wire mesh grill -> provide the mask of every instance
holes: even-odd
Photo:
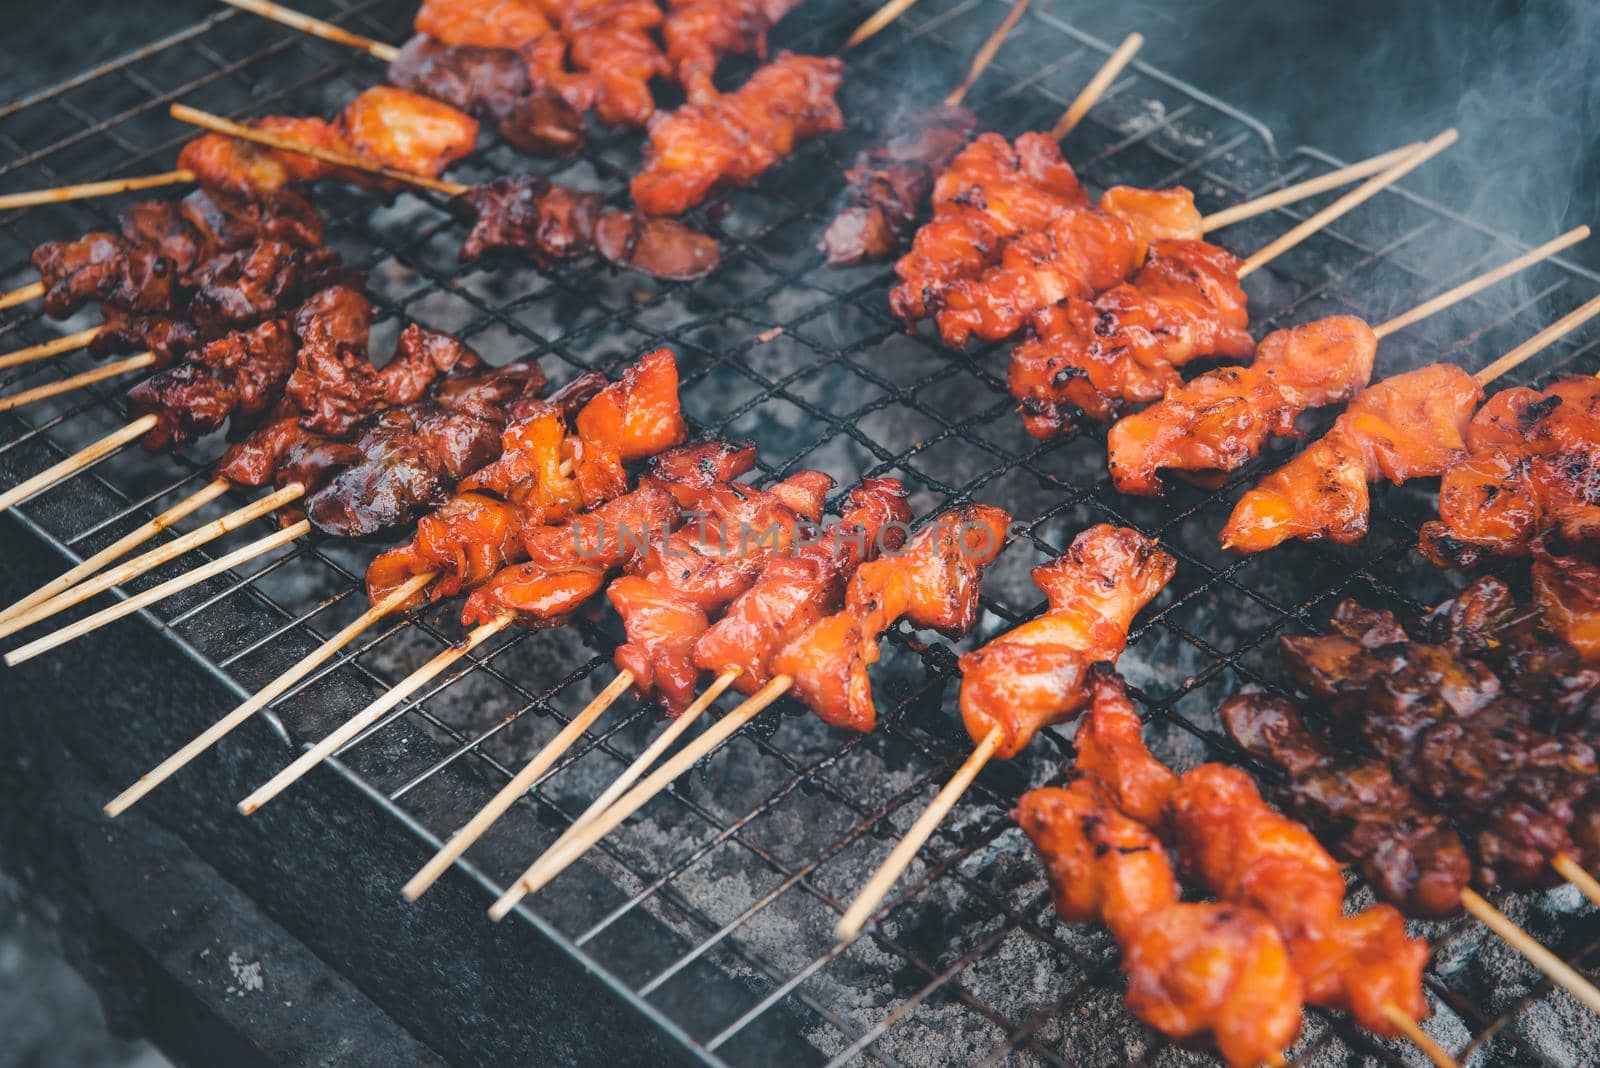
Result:
[[[696,285],[661,284],[581,262],[544,272],[510,262],[463,269],[454,259],[463,228],[435,203],[406,194],[389,204],[347,189],[320,192],[331,244],[366,271],[382,312],[374,352],[408,320],[456,332],[494,361],[534,355],[558,381],[589,368],[611,370],[657,344],[680,354],[685,405],[698,432],[755,439],[766,479],[817,466],[847,485],[868,473],[906,479],[919,516],[973,498],[1006,506],[1024,524],[986,580],[978,643],[1042,609],[1026,574],[1092,521],[1115,520],[1156,535],[1181,563],[1174,583],[1141,621],[1121,664],[1146,712],[1152,748],[1175,766],[1238,758],[1214,718],[1219,700],[1245,683],[1282,687],[1273,638],[1317,629],[1342,596],[1414,611],[1450,585],[1408,550],[1431,503],[1424,489],[1378,490],[1371,537],[1355,551],[1292,544],[1258,559],[1230,559],[1215,535],[1251,469],[1214,494],[1182,487],[1160,501],[1130,500],[1110,492],[1101,429],[1042,444],[1024,435],[1004,386],[1004,345],[949,353],[926,331],[908,336],[886,313],[887,265],[831,269],[813,247],[840,189],[840,169],[901,102],[941,96],[1004,10],[998,0],[925,0],[851,60],[843,100],[852,130],[807,146],[751,189],[725,194],[696,216],[725,246],[722,270]],[[1169,1048],[1126,1014],[1110,936],[1057,922],[1031,849],[1004,815],[1020,791],[1054,779],[1067,734],[1052,731],[1017,761],[988,769],[895,891],[880,929],[844,950],[831,943],[837,913],[970,746],[953,713],[955,653],[894,632],[875,679],[883,719],[874,735],[843,737],[786,702],[767,713],[524,908],[708,1063],[1175,1063],[1207,1055]],[[382,75],[376,62],[233,12],[225,12],[0,110],[1,185],[17,189],[165,169],[186,132],[165,116],[173,100],[240,117],[275,110],[327,114]],[[437,840],[447,836],[608,680],[616,621],[597,615],[562,630],[494,639],[340,752],[339,765],[388,799],[395,816]],[[1255,333],[1337,312],[1380,321],[1521,250],[1521,244],[1407,193],[1386,193],[1250,280]],[[1309,147],[1280,154],[1263,125],[1153,68],[1135,63],[1065,146],[1088,185],[1186,183],[1210,211],[1336,164]],[[371,548],[304,541],[276,557],[157,605],[153,616],[248,689],[261,686],[364,607],[358,580]],[[1448,1048],[1504,1061],[1577,1064],[1600,1046],[1594,1021],[1471,922],[1430,925],[1432,1029]],[[35,530],[85,556],[202,484],[220,447],[205,442],[180,459],[121,454],[20,509]],[[1478,367],[1588,296],[1600,278],[1550,262],[1384,343],[1380,375],[1441,358]],[[505,886],[660,729],[648,710],[614,711],[466,859],[485,884]],[[383,623],[275,704],[273,722],[287,743],[316,738],[462,632],[449,605]],[[970,98],[986,126],[1009,134],[1047,126],[1103,59],[1107,46],[1035,7]],[[0,470],[10,485],[126,418],[115,383],[2,417]],[[531,167],[621,200],[641,147],[637,134],[600,131],[579,160],[540,166],[497,146],[460,166],[466,181]],[[1600,923],[1570,888],[1504,902],[1511,915],[1573,964],[1594,970]],[[107,226],[116,204],[90,201],[5,216],[0,280],[28,283],[27,253],[37,241]],[[1418,1061],[1417,1052],[1361,1034],[1344,1019],[1311,1012],[1293,1057],[1306,1063]],[[784,21],[773,43],[799,51],[833,50],[869,5],[815,0]],[[412,4],[300,5],[387,41],[400,37]],[[1512,377],[1600,366],[1592,330],[1559,344]],[[1318,204],[1234,226],[1221,239],[1238,252],[1258,247]],[[19,312],[0,329],[8,349],[92,324],[92,316],[52,324]],[[0,381],[6,391],[84,369],[83,356],[17,369]],[[263,523],[212,546],[215,555],[267,530]],[[224,499],[189,524],[240,503]]]

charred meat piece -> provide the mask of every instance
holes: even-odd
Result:
[[[52,318],[64,318],[91,301],[101,301],[135,313],[168,312],[175,307],[178,266],[155,248],[134,244],[112,233],[92,232],[71,242],[46,242],[34,248],[32,263],[44,288],[44,308]]]
[[[159,420],[140,440],[149,451],[172,450],[222,428],[232,418],[236,430],[243,430],[265,415],[281,391],[294,365],[294,340],[286,322],[271,319],[246,332],[233,332],[206,345],[189,361],[163,370],[133,387],[128,396],[131,415],[155,414]]]
[[[326,249],[309,251],[278,242],[266,242],[221,255],[203,263],[194,275],[195,291],[188,304],[187,317],[206,336],[217,336],[230,330],[246,327],[295,307],[309,295],[340,279],[338,255]]]
[[[552,184],[538,175],[506,176],[466,190],[456,200],[475,214],[474,224],[459,253],[463,262],[474,262],[491,250],[511,250],[531,256],[538,263],[546,265],[584,255],[592,246],[594,228],[603,202],[599,194],[580,192]]]
[[[639,271],[653,277],[668,280],[693,280],[710,274],[720,264],[720,249],[714,239],[673,219],[646,216],[636,211],[610,210],[601,215],[594,229],[594,242],[597,252],[612,265]]]

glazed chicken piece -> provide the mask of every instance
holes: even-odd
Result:
[[[706,100],[717,95],[712,79],[722,56],[754,53],[765,62],[768,30],[798,5],[801,0],[669,0],[662,36],[666,44],[666,54],[674,76],[683,87],[691,101]]]
[[[876,715],[867,669],[880,658],[879,642],[884,632],[902,617],[918,629],[935,629],[953,638],[967,633],[977,619],[979,585],[983,572],[1003,548],[1010,519],[1009,513],[987,505],[965,505],[942,515],[913,537],[901,553],[862,564],[848,582],[844,609],[815,623],[781,649],[770,665],[773,673],[793,678],[792,691],[828,724],[865,733],[874,728]]]
[[[947,168],[977,128],[977,117],[965,108],[941,104],[896,116],[889,125],[896,130],[887,140],[858,154],[852,167],[845,172],[844,207],[829,225],[820,244],[832,265],[844,266],[888,258],[902,247],[931,193],[936,176]]]
[[[1428,955],[1427,941],[1407,937],[1402,915],[1388,905],[1374,905],[1348,917],[1342,912],[1345,886],[1340,866],[1302,825],[1267,807],[1250,776],[1239,769],[1206,763],[1182,776],[1170,802],[1171,826],[1185,869],[1224,902],[1258,909],[1269,916],[1286,943],[1307,1002],[1348,1012],[1362,1027],[1389,1038],[1399,1034],[1383,1009],[1391,1004],[1415,1020],[1425,1017],[1428,1011],[1420,980]]]
[[[1434,563],[1448,567],[1469,567],[1488,556],[1527,556],[1537,538],[1551,531],[1564,546],[1581,547],[1600,541],[1600,383],[1587,376],[1561,376],[1544,392],[1518,387],[1495,394],[1477,412],[1467,430],[1468,456],[1444,473],[1439,496],[1440,518],[1423,525],[1419,549]]]
[[[615,579],[607,589],[608,599],[622,618],[628,639],[615,652],[616,667],[631,674],[634,689],[643,696],[656,695],[670,717],[680,715],[693,702],[701,671],[694,661],[694,645],[710,626],[711,616],[750,588],[766,563],[787,556],[801,533],[801,525],[818,522],[833,480],[820,471],[802,471],[765,490],[729,482],[693,491],[689,514],[695,517],[667,539],[654,539],[637,571]]]
[[[900,281],[890,292],[890,310],[909,326],[939,310],[946,290],[957,280],[977,277],[998,260],[1004,239],[1017,234],[1042,230],[1059,214],[1088,200],[1070,166],[1062,159],[1059,145],[1047,135],[1029,132],[1018,137],[1014,144],[997,134],[985,132],[966,146],[933,184],[933,219],[918,230],[909,252],[896,263],[895,272]]]
[[[637,211],[608,210],[601,215],[594,227],[594,246],[599,255],[614,266],[639,271],[655,278],[666,280],[694,280],[708,275],[720,265],[720,248],[713,238],[674,219],[647,216]]]
[[[1081,532],[1060,558],[1035,568],[1031,576],[1049,600],[1049,610],[960,658],[962,678],[960,701],[963,722],[975,745],[997,729],[1002,735],[997,757],[1012,758],[1029,744],[1039,729],[1074,718],[1089,703],[1088,675],[1091,664],[1115,660],[1125,648],[1128,629],[1137,613],[1159,593],[1176,569],[1175,560],[1133,529],[1101,524]]]
[[[1020,234],[1005,243],[998,263],[976,278],[959,279],[945,290],[937,324],[943,340],[953,347],[962,347],[973,335],[985,340],[1000,340],[1017,334],[1035,313],[1067,299],[1087,299],[1129,278],[1144,262],[1151,242],[1162,240],[1201,240],[1200,216],[1187,189],[1151,191],[1119,186],[1106,191],[1098,206],[1086,203],[1065,210],[1041,230]]]
[[[716,189],[728,185],[746,185],[790,154],[798,141],[843,127],[843,117],[834,99],[842,77],[842,63],[836,59],[784,54],[754,73],[742,87],[651,118],[648,129],[650,143],[644,164],[631,182],[632,196],[641,210],[652,215],[677,215],[705,201]]]
[[[1074,740],[1077,767],[1093,779],[1122,812],[1149,827],[1159,829],[1165,826],[1167,808],[1178,781],[1177,774],[1154,757],[1143,741],[1143,724],[1127,694],[1123,681],[1109,663],[1102,662],[1091,668],[1088,688],[1092,696],[1092,705],[1080,724]]]
[[[580,74],[559,79],[569,103],[581,113],[592,108],[601,121],[609,125],[644,126],[656,112],[650,80],[670,74],[670,63],[652,35],[664,21],[661,8],[651,0],[561,0],[556,10],[569,64]],[[552,58],[543,61],[546,70],[553,66]]]
[[[700,670],[717,673],[736,668],[740,673],[733,685],[742,692],[753,693],[772,679],[771,661],[788,642],[841,604],[846,579],[864,562],[900,548],[911,516],[904,486],[896,479],[871,477],[849,492],[838,523],[819,539],[808,542],[767,563],[758,578],[695,643],[694,660]]]
[[[1229,1064],[1252,1067],[1275,1059],[1300,1031],[1301,987],[1281,937],[1264,914],[1247,907],[1184,903],[1163,843],[1148,827],[1122,813],[1091,779],[1080,777],[1064,788],[1048,787],[1023,794],[1012,814],[1030,838],[1046,866],[1058,915],[1071,923],[1104,920],[1122,948],[1130,1010],[1152,1027],[1176,1041],[1210,1037]]]
[[[44,288],[45,313],[54,319],[67,317],[88,303],[97,300],[134,313],[171,311],[179,272],[177,265],[153,247],[136,245],[116,235],[103,232],[91,232],[72,242],[42,242],[32,253],[31,262]]]
[[[468,115],[440,101],[390,86],[376,86],[363,92],[345,108],[338,123],[356,154],[408,173],[437,177],[452,163],[470,154],[476,146],[478,123]]]
[[[1585,663],[1600,664],[1600,567],[1579,557],[1551,555],[1543,544],[1535,544],[1532,574],[1534,600],[1543,611],[1543,624],[1557,637],[1576,651]]]
[[[1465,455],[1467,425],[1483,393],[1474,376],[1452,365],[1433,364],[1385,380],[1356,395],[1328,433],[1241,498],[1221,534],[1223,547],[1245,553],[1261,552],[1292,538],[1352,544],[1366,536],[1370,512],[1369,484],[1384,476],[1397,485],[1411,478],[1439,476]]]
[[[1337,316],[1271,333],[1258,344],[1252,364],[1215,369],[1167,391],[1162,400],[1115,423],[1108,433],[1108,469],[1118,492],[1151,496],[1161,493],[1161,470],[1179,471],[1206,485],[1219,484],[1215,476],[1234,472],[1256,457],[1271,438],[1297,436],[1295,418],[1309,409],[1346,401],[1369,382],[1379,340],[1365,322],[1352,316]]]
[[[1131,279],[1089,300],[1070,300],[1038,312],[1032,320],[1036,336],[1017,345],[1011,352],[1008,381],[1029,434],[1047,440],[1074,427],[1078,412],[1100,421],[1111,421],[1132,406],[1154,401],[1183,383],[1178,368],[1197,359],[1212,357],[1243,358],[1255,349],[1249,333],[1246,297],[1236,277],[1241,262],[1224,250],[1198,241],[1154,241],[1145,263]]]
[[[413,23],[415,31],[452,46],[468,46],[514,50],[529,44],[551,31],[552,27],[543,6],[535,0],[423,0]]]

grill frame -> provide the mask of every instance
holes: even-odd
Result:
[[[1415,611],[1444,584],[1406,556],[1423,492],[1380,492],[1372,540],[1355,553],[1294,546],[1265,559],[1314,565],[1311,589],[1283,598],[1258,560],[1223,561],[1204,544],[1244,477],[1211,495],[1186,491],[1153,506],[1108,495],[1094,428],[1045,445],[1016,441],[993,346],[951,355],[925,332],[904,340],[882,310],[885,266],[828,273],[802,241],[819,233],[836,184],[796,202],[797,175],[838,171],[862,133],[833,142],[812,142],[752,192],[729,193],[696,215],[724,239],[727,266],[706,283],[649,286],[648,300],[628,303],[593,264],[566,265],[537,283],[532,268],[461,271],[438,266],[439,245],[459,240],[457,225],[408,196],[394,209],[343,191],[318,196],[341,242],[365,241],[387,324],[404,315],[497,342],[576,372],[661,344],[696,350],[683,390],[700,432],[749,429],[787,444],[763,451],[762,478],[781,477],[817,453],[835,474],[910,474],[918,484],[918,513],[970,498],[1012,507],[1026,477],[1061,495],[1030,515],[1021,536],[1040,560],[1094,518],[1118,519],[1159,535],[1180,560],[1180,577],[1134,631],[1125,661],[1157,746],[1240,757],[1192,707],[1224,680],[1281,686],[1255,659],[1284,627],[1316,628],[1342,592]],[[957,812],[958,827],[976,811],[981,827],[943,833],[890,899],[900,905],[882,930],[848,951],[825,950],[799,971],[781,974],[734,934],[795,888],[829,912],[848,902],[819,879],[827,864],[871,839],[874,858],[962,757],[966,743],[949,712],[952,655],[895,632],[880,688],[884,723],[869,739],[807,734],[803,717],[769,711],[760,722],[784,737],[746,730],[736,744],[781,767],[781,785],[731,820],[718,810],[729,757],[711,781],[691,776],[648,810],[647,825],[678,805],[716,831],[664,870],[644,866],[610,842],[594,879],[622,878],[621,903],[573,929],[560,882],[517,914],[692,1058],[720,1065],[775,1007],[838,1032],[826,1053],[896,1065],[925,1059],[878,1041],[920,1013],[954,1003],[1005,1035],[986,1055],[1071,1063],[1070,1036],[1047,1036],[1058,1009],[1070,1016],[1118,981],[1107,943],[1054,922],[1039,886],[1020,907],[960,865],[976,860],[1032,865],[1001,814],[1021,787],[1037,784],[1066,743],[1053,731],[1043,750],[987,772]],[[0,168],[0,182],[17,188],[160,169],[185,130],[148,144],[137,130],[177,98],[237,116],[279,105],[325,106],[382,75],[363,58],[229,10],[0,109],[0,141],[19,154]],[[346,747],[330,766],[387,817],[431,849],[533,751],[518,732],[554,733],[605,679],[615,627],[587,619],[577,628],[594,654],[576,654],[565,639],[519,633],[486,646]],[[1251,290],[1256,333],[1333,310],[1358,310],[1377,322],[1522,249],[1524,244],[1407,191],[1388,192],[1271,268]],[[1192,183],[1210,208],[1341,162],[1307,146],[1280,155],[1265,124],[1137,60],[1066,146],[1086,179]],[[358,552],[302,544],[261,568],[140,613],[176,649],[241,698],[357,610]],[[118,457],[17,510],[25,527],[64,554],[91,549],[206,477],[204,459]],[[275,703],[266,721],[288,753],[459,631],[445,608],[379,627]],[[1475,366],[1583,299],[1600,276],[1560,259],[1535,269],[1533,282],[1487,294],[1385,347],[1379,372],[1415,365],[1434,355],[1418,336],[1461,335],[1437,354]],[[490,848],[520,833],[547,844],[586,801],[549,792],[592,753],[618,764],[637,750],[650,716],[638,709],[609,720],[562,761],[455,873],[493,894],[535,854],[526,836],[509,851]],[[1111,48],[1048,12],[1029,11],[1016,35],[1047,31],[1074,43],[1054,64],[1024,74],[1023,47],[1005,49],[969,103],[1006,134],[1043,125]],[[950,83],[1001,10],[999,2],[925,0],[853,61],[849,75],[877,87],[895,75],[894,57],[915,51],[939,69],[924,88]],[[0,465],[8,484],[115,423],[119,390],[100,388],[0,423]],[[952,980],[987,963],[1017,931],[1052,949],[1081,979],[1019,1020]],[[858,966],[865,945],[923,980],[865,1027],[804,986],[823,972]],[[766,977],[772,988],[713,1033],[696,1030],[649,998],[703,968]],[[811,790],[857,814],[826,850],[794,866],[746,833]],[[782,876],[728,922],[707,914],[703,888],[672,885],[729,842]],[[643,906],[662,930],[709,929],[684,952],[637,984],[597,940]],[[953,955],[907,922],[920,897],[949,879],[1002,923]],[[1550,993],[1543,982],[1499,1012],[1480,1013],[1432,969],[1434,1003],[1468,1025],[1474,1049],[1540,1057],[1515,1018]],[[799,51],[828,51],[871,5],[815,5],[786,20],[774,40]],[[12,247],[106,223],[112,204],[94,202],[0,217]],[[1038,611],[1038,598],[1017,584],[1016,542],[985,596],[984,638]],[[1435,274],[1395,260],[1446,226],[1481,239],[1483,255]],[[1395,1049],[1317,1013],[1295,1054],[1313,1060],[1334,1049],[1394,1059]],[[464,724],[425,705],[486,679],[515,700],[505,718]],[[1600,946],[1597,917],[1555,907],[1533,915],[1553,924],[1556,951],[1579,964]],[[853,760],[889,762],[880,744],[918,772],[881,799],[838,785]],[[594,180],[614,194],[638,137],[612,131],[590,143]],[[1210,641],[1193,618],[1224,597],[1270,620]],[[1593,328],[1520,369],[1510,380],[1596,362]],[[371,1],[334,12],[338,21],[387,40],[402,4]],[[164,91],[141,66],[194,51],[215,70]],[[83,129],[32,150],[14,132],[44,109],[63,112]],[[143,96],[139,105],[98,117],[72,95],[121,79]],[[1378,306],[1353,300],[1346,287],[1392,267],[1416,286]],[[843,413],[803,388],[836,370],[872,399]],[[1302,206],[1223,234],[1229,247],[1251,249],[1313,209]],[[518,650],[554,649],[575,666],[524,685],[513,674]],[[1173,646],[1209,662],[1163,694],[1158,661]],[[245,110],[193,96],[249,74],[262,80]],[[549,337],[527,321],[561,324],[547,293],[603,312]],[[0,379],[7,391],[81,368],[80,356],[19,370]],[[104,136],[123,153],[109,172],[76,166],[73,151]],[[879,440],[891,416],[927,422],[928,433],[894,449]],[[38,320],[13,311],[0,331],[8,347],[37,339]],[[703,297],[744,333],[728,347],[694,306]],[[1469,923],[1430,927],[1437,953],[1472,943]],[[460,168],[469,180],[519,161],[501,148]],[[965,478],[941,451],[948,442],[992,464]],[[970,379],[989,402],[965,413],[949,394]],[[619,324],[638,339],[599,354],[590,346]],[[771,433],[756,416],[781,417],[798,410],[794,435]],[[120,501],[111,517],[77,530],[73,515]],[[1125,1060],[1173,1057],[1147,1035]],[[228,49],[240,31],[268,42],[236,58]],[[900,382],[905,345],[925,376]],[[711,422],[696,397],[732,400]],[[389,760],[418,767],[379,786]],[[494,291],[526,282],[542,288],[504,300]],[[289,59],[309,73],[276,82]],[[4,279],[28,280],[7,253]],[[327,572],[306,588],[296,568]],[[781,325],[783,337],[762,343],[757,332]],[[799,292],[814,304],[772,304]]]

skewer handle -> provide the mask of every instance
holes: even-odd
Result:
[[[158,361],[153,353],[146,352],[114,361],[63,379],[26,390],[0,397],[0,412],[9,411],[29,404],[83,388],[98,382],[152,366]]]
[[[48,358],[63,353],[77,350],[86,346],[100,333],[102,327],[93,327],[53,339],[49,341],[18,350],[0,357],[0,370]],[[43,288],[41,282],[39,286],[41,293]]]
[[[880,32],[913,6],[918,0],[890,0],[862,23],[851,35],[842,47],[840,51],[848,50],[857,46]]]
[[[374,605],[307,656],[143,776],[105,806],[104,813],[113,819],[125,811],[257,712],[269,705],[342,649],[380,618],[392,611],[422,589],[437,576],[437,572],[428,572],[413,578]]]
[[[0,296],[0,309],[6,309],[32,300],[44,295],[45,289],[43,282],[34,282],[18,288]]]
[[[39,205],[108,196],[122,193],[172,185],[194,183],[198,175],[186,169],[176,169],[171,171],[135,177],[88,182],[0,196],[0,211]],[[42,286],[36,295],[42,295]],[[10,306],[0,302],[0,307]]]
[[[137,611],[284,545],[310,532],[310,522],[302,520],[297,523],[244,546],[215,560],[101,610],[6,654],[4,659],[7,666],[13,667],[85,635]]]
[[[429,889],[468,848],[541,779],[555,763],[607,709],[627,691],[633,682],[633,675],[625,670],[620,673],[546,744],[492,799],[450,838],[404,887],[402,893],[407,900],[414,901]]]
[[[927,841],[991,758],[1004,738],[998,726],[989,732],[935,797],[863,888],[841,918],[836,928],[836,935],[841,942],[853,941]]]
[[[358,156],[337,152],[234,122],[216,115],[181,104],[172,104],[169,110],[173,118],[192,125],[280,150],[310,157],[338,166],[376,175],[392,181],[454,196],[466,191],[469,187],[460,183],[450,182],[384,166]]]
[[[1248,258],[1238,272],[1239,279],[1246,277],[1393,183],[1454,143],[1458,138],[1458,132],[1453,127],[1436,136],[1401,163],[1377,175],[1296,226]]]
[[[694,723],[740,674],[740,669],[729,669],[720,674],[684,713],[671,722],[643,752],[579,816],[545,853],[551,853],[567,844],[587,827],[638,780],[688,727]],[[489,909],[489,917],[496,921],[502,920],[524,895],[523,882],[542,875],[542,859],[537,861]]]
[[[223,516],[34,606],[0,622],[0,637],[8,636],[184,554],[299,498],[306,491],[301,483],[292,483],[269,495]]]
[[[1436,1068],[1459,1068],[1455,1059],[1421,1028],[1420,1024],[1393,1003],[1385,1003],[1380,1010],[1392,1025],[1414,1044],[1418,1046]]]
[[[968,93],[995,57],[1012,30],[1030,5],[1031,0],[1013,0],[1012,7],[1003,20],[979,48],[972,61],[961,83],[947,95],[943,102],[952,107],[960,105]]]
[[[633,813],[644,806],[679,776],[788,691],[793,679],[780,674],[653,772],[599,816],[563,849],[547,851],[538,863],[543,864],[543,873],[536,878],[524,878],[519,884],[525,893],[536,892],[563,871]]]
[[[1576,886],[1584,896],[1596,905],[1600,905],[1600,882],[1567,853],[1561,853],[1552,860],[1552,867],[1561,875]]]
[[[1471,888],[1463,890],[1461,901],[1463,908],[1486,925],[1525,957],[1554,982],[1564,988],[1593,1012],[1600,1014],[1600,990],[1475,892]]]
[[[156,424],[158,418],[153,414],[148,414],[109,434],[0,495],[0,513],[61,481],[93,465],[142,435]]]
[[[480,625],[471,631],[463,643],[443,650],[329,735],[305,751],[301,756],[238,804],[237,809],[244,814],[252,814],[326,759],[440,673],[494,635],[507,628],[513,621],[513,616],[505,615]]]
[[[1424,303],[1373,328],[1374,335],[1381,339],[1443,310],[1587,238],[1590,234],[1590,227],[1582,225],[1492,270],[1479,275]]]
[[[1144,42],[1143,36],[1136,32],[1127,36],[1057,121],[1051,131],[1051,137],[1058,141],[1062,139],[1076,127],[1110,87],[1116,78],[1131,61]]]
[[[1423,142],[1414,142],[1370,158],[1285,187],[1202,218],[1201,229],[1204,234],[1210,232],[1374,175],[1402,161],[1421,148]]]
[[[1600,297],[1595,297],[1538,333],[1476,373],[1475,378],[1482,385],[1486,385],[1532,357],[1600,312]]]
[[[277,22],[313,36],[362,51],[386,63],[394,62],[399,53],[399,48],[352,32],[339,26],[307,15],[265,0],[222,0],[226,4]]]
[[[102,568],[119,559],[138,546],[223,494],[230,488],[230,483],[222,479],[217,479],[105,548],[0,612],[0,623],[56,596],[95,574]]]

